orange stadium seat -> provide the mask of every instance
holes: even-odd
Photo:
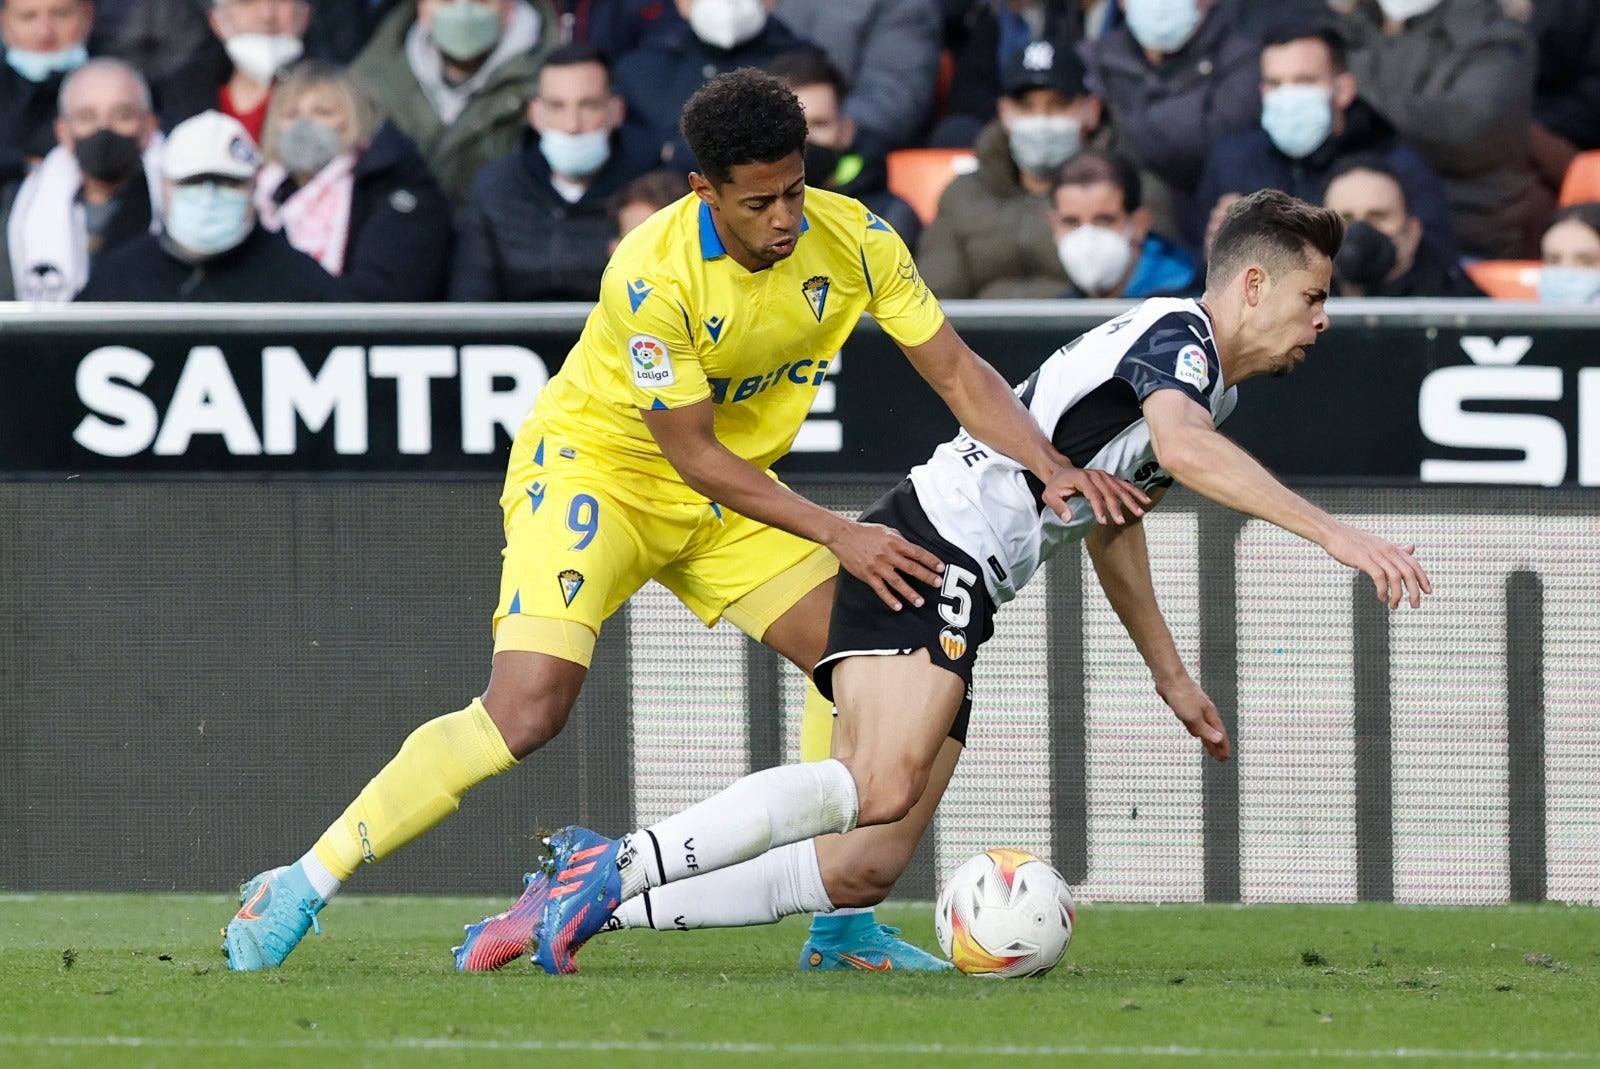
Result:
[[[1562,208],[1577,203],[1600,201],[1600,150],[1579,153],[1569,165],[1565,173],[1558,200]]]
[[[887,184],[890,191],[907,202],[924,224],[931,222],[937,213],[938,201],[943,191],[956,176],[972,172],[977,166],[976,156],[970,149],[926,148],[913,148],[893,151],[886,156]]]
[[[1505,300],[1536,300],[1538,281],[1541,263],[1534,260],[1483,260],[1465,264],[1465,270],[1474,283],[1490,297]]]

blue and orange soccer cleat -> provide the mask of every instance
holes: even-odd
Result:
[[[528,951],[534,935],[534,928],[546,903],[550,882],[550,872],[548,862],[538,870],[524,875],[524,890],[518,901],[505,911],[465,926],[466,935],[461,945],[453,949],[456,967],[459,971],[491,971],[500,969]]]
[[[252,971],[278,967],[313,926],[321,933],[315,916],[326,904],[312,889],[299,864],[263,872],[240,886],[241,908],[223,931],[225,952],[231,970]]]
[[[953,964],[899,938],[900,929],[876,923],[868,914],[862,918],[870,923],[851,927],[833,937],[814,926],[800,953],[799,966],[802,971],[847,970],[882,971],[939,971],[953,969]]]
[[[547,839],[554,868],[544,907],[534,928],[533,962],[550,975],[577,973],[574,955],[611,917],[621,902],[621,874],[616,862],[622,842],[583,828],[570,825]]]

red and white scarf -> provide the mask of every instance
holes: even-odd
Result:
[[[344,270],[354,186],[353,171],[358,154],[352,151],[339,155],[280,204],[273,195],[290,176],[280,162],[268,162],[261,169],[254,192],[254,199],[260,221],[271,232],[284,232],[293,247],[315,259],[333,276],[341,276]]]

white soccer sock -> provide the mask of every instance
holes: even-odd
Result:
[[[650,928],[661,931],[735,927],[770,924],[790,915],[809,912],[826,912],[832,909],[821,877],[814,839],[779,847],[748,861],[645,892],[623,903],[614,916],[619,927]]]
[[[325,902],[331,899],[341,888],[342,882],[332,874],[316,855],[314,850],[306,853],[299,862],[312,888]]]
[[[769,768],[746,776],[721,792],[677,814],[625,838],[618,857],[624,900],[663,884],[718,870],[757,857],[776,847],[831,833],[846,833],[855,827],[859,809],[856,788],[849,770],[835,759]]]

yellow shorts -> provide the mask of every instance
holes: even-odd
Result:
[[[759,641],[767,628],[807,593],[837,573],[837,560],[824,547],[711,504],[661,500],[651,480],[599,471],[585,460],[560,458],[556,445],[546,443],[543,465],[515,446],[501,502],[506,534],[499,602],[494,616],[495,649],[542,652],[588,666],[601,624],[650,578],[661,582],[709,627],[724,617]]]

